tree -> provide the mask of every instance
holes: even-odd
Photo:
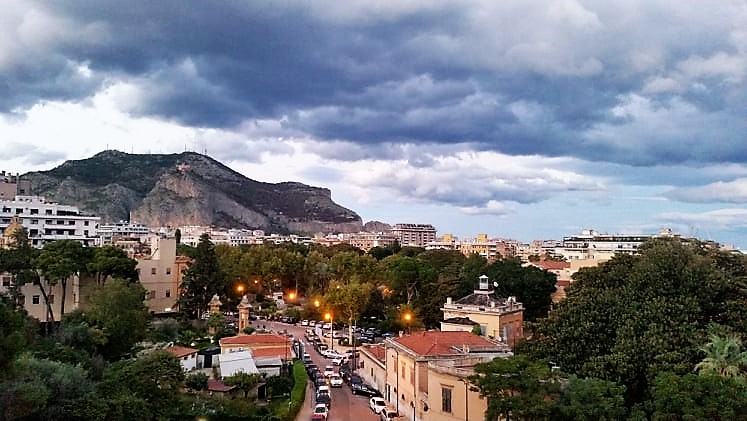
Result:
[[[100,329],[106,337],[106,341],[100,348],[101,355],[109,359],[115,359],[131,352],[133,346],[146,337],[150,316],[144,303],[145,291],[141,284],[118,279],[114,279],[104,285],[93,286],[87,297],[88,303],[85,313],[85,318],[91,326]]]
[[[138,274],[136,270],[137,261],[128,257],[127,253],[121,248],[109,245],[95,248],[93,252],[93,256],[86,268],[87,272],[94,275],[97,283],[101,284],[110,278],[118,278],[133,281],[138,280]]]
[[[11,233],[11,245],[6,249],[0,249],[0,272],[9,272],[12,276],[12,281],[10,291],[12,300],[11,304],[15,306],[20,294],[20,286],[27,284],[39,284],[39,275],[34,264],[34,259],[38,256],[39,250],[32,247],[27,235],[26,229],[22,228]]]
[[[423,285],[431,283],[438,275],[434,268],[428,262],[412,257],[397,255],[384,259],[381,263],[384,269],[392,295],[392,301],[396,303],[411,305],[414,299]]]
[[[213,245],[208,234],[202,234],[193,258],[194,260],[185,273],[182,283],[182,289],[179,301],[180,308],[189,318],[196,319],[207,310],[207,306],[213,295],[227,296],[227,284],[223,273],[220,267]]]
[[[26,343],[26,338],[24,334],[25,323],[23,314],[14,310],[13,306],[9,299],[4,296],[0,295],[0,378],[8,372],[8,368],[12,365],[16,357],[24,350]]]
[[[134,404],[143,405],[140,409],[148,415],[144,418],[138,419],[159,419],[170,412],[179,402],[175,399],[184,380],[184,375],[178,359],[167,351],[159,350],[147,354],[137,359],[124,360],[114,363],[106,372],[98,388],[99,394],[107,397],[113,416],[106,418],[122,419],[125,414],[132,409],[128,405]]]
[[[582,379],[572,376],[564,387],[557,403],[553,411],[555,419],[564,420],[595,421],[611,421],[624,419],[626,412],[624,397],[624,387],[609,381],[591,378]]]
[[[370,284],[366,283],[363,284],[356,282],[346,284],[337,283],[332,285],[325,296],[324,301],[332,307],[334,314],[343,320],[347,321],[349,326],[353,325],[354,321],[358,320],[370,297],[372,288]],[[352,329],[350,333],[351,338],[348,340],[352,341]]]
[[[556,291],[556,275],[533,266],[523,267],[521,261],[517,258],[511,258],[497,260],[485,268],[485,273],[492,281],[497,282],[496,294],[503,297],[514,296],[524,305],[524,319],[530,321],[546,317],[552,303],[551,295]]]
[[[224,379],[224,383],[228,386],[234,386],[238,389],[244,392],[244,397],[247,398],[249,394],[260,382],[262,378],[260,375],[255,373],[251,374],[241,371]]]
[[[654,381],[652,389],[652,404],[653,412],[651,419],[656,421],[673,420],[747,420],[747,383],[738,378],[721,376],[712,374],[700,375],[688,374],[681,376],[668,372],[661,372]]]
[[[507,421],[513,417],[520,419],[543,419],[549,416],[554,401],[558,396],[561,387],[545,361],[535,361],[523,356],[514,356],[506,358],[498,357],[489,362],[475,364],[475,374],[468,379],[474,384],[473,390],[479,391],[481,397],[486,398],[488,405],[485,417],[486,421],[496,421],[504,417]]]
[[[717,374],[724,377],[737,377],[741,375],[743,369],[747,364],[747,351],[741,351],[741,340],[735,335],[721,336],[713,333],[709,342],[699,349],[707,355],[695,368],[700,375],[709,374]]]
[[[576,274],[574,283],[567,289],[567,296],[547,318],[538,322],[532,330],[532,336],[520,350],[536,359],[544,358],[556,361],[567,373],[613,381],[624,386],[627,407],[646,402],[651,385],[660,372],[691,373],[702,357],[699,349],[714,324],[730,331],[743,331],[747,310],[747,301],[738,286],[744,275],[737,265],[722,266],[725,259],[708,247],[692,242],[658,240],[645,243],[640,248],[640,255],[619,255],[598,267],[583,269]]]
[[[190,389],[195,391],[199,391],[207,389],[208,380],[208,376],[204,373],[200,372],[190,374],[185,377],[185,386]]]
[[[80,273],[85,271],[91,255],[90,251],[85,249],[81,243],[74,240],[65,239],[59,240],[46,244],[34,262],[35,266],[40,269],[45,280],[51,287],[58,284],[61,286],[60,309],[60,314],[65,314],[65,309],[66,293],[68,280],[74,276],[80,276]],[[48,309],[48,315],[51,321],[54,322],[54,314],[52,310],[48,295],[44,287],[40,284],[40,289]]]
[[[266,378],[266,384],[269,390],[269,396],[282,396],[286,395],[290,393],[293,386],[293,382],[292,377],[284,376],[271,376]]]

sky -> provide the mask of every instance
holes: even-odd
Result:
[[[51,169],[69,159],[85,159],[107,148],[140,154],[194,151],[209,155],[251,179],[268,182],[295,181],[331,189],[334,201],[357,212],[366,221],[433,224],[439,232],[466,238],[481,234],[524,241],[562,238],[591,228],[603,233],[656,233],[662,228],[747,249],[747,4],[742,0],[690,1],[452,0],[338,0],[126,1],[67,0],[63,2],[12,0],[0,7],[0,169],[17,173]]]

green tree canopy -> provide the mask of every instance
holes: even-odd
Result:
[[[695,369],[701,374],[716,374],[725,377],[737,377],[742,375],[742,371],[747,364],[747,351],[742,351],[741,348],[742,341],[735,335],[727,335],[723,336],[716,334],[712,334],[709,342],[699,349],[707,355],[704,359],[696,365]]]
[[[551,295],[556,291],[556,275],[533,266],[524,267],[519,258],[509,258],[497,260],[485,268],[485,273],[492,281],[497,283],[496,294],[502,297],[514,296],[524,305],[524,319],[530,321],[546,317],[552,303]]]
[[[80,276],[80,272],[85,272],[87,266],[92,257],[92,249],[87,249],[79,242],[75,240],[63,239],[46,244],[34,261],[34,265],[40,270],[47,284],[61,286],[60,308],[60,314],[65,314],[65,308],[67,285],[69,279],[74,276]],[[43,297],[48,308],[48,315],[51,321],[54,321],[54,315],[45,288],[40,284],[40,288]]]
[[[87,265],[86,270],[96,278],[97,283],[103,283],[110,278],[118,278],[133,281],[138,280],[138,275],[136,269],[137,261],[129,257],[125,251],[117,246],[106,245],[105,246],[94,248],[92,259]]]
[[[262,378],[259,374],[251,374],[241,371],[224,379],[224,383],[229,386],[234,386],[243,392],[245,398],[248,397],[249,393],[259,384]]]
[[[567,292],[567,298],[545,319],[536,324],[532,337],[520,350],[538,358],[551,359],[559,363],[565,372],[613,381],[625,386],[627,404],[631,406],[646,401],[649,387],[659,372],[668,371],[680,374],[691,373],[702,356],[698,349],[705,341],[712,323],[742,332],[747,315],[747,306],[738,285],[744,274],[744,265],[722,264],[733,260],[699,244],[660,240],[643,244],[640,256],[619,255],[599,267],[580,270]]]
[[[104,344],[100,346],[99,351],[107,359],[116,359],[131,352],[134,345],[146,337],[150,318],[147,308],[144,303],[145,291],[141,284],[118,279],[114,279],[104,285],[93,286],[87,296],[88,303],[84,315],[90,326],[100,330],[106,338]]]
[[[624,387],[609,381],[591,378],[582,379],[572,376],[564,387],[558,401],[553,409],[553,418],[561,420],[594,421],[612,421],[624,419],[627,411],[624,399]]]
[[[182,291],[179,301],[180,310],[194,320],[207,310],[208,304],[213,295],[226,296],[229,288],[221,268],[212,243],[208,234],[203,234],[193,256],[194,260],[185,273],[182,282]]]
[[[471,376],[470,380],[474,385],[474,389],[480,392],[481,397],[486,398],[488,406],[485,416],[485,421],[497,421],[501,419],[545,419],[549,416],[554,400],[559,396],[560,384],[554,376],[546,362],[532,360],[524,356],[513,356],[506,358],[496,358],[489,362],[477,364],[475,368],[475,375]]]
[[[652,401],[653,413],[651,419],[656,421],[673,420],[747,420],[747,384],[741,379],[710,374],[701,376],[692,374],[688,374],[681,376],[667,372],[661,372],[655,379],[653,383]]]

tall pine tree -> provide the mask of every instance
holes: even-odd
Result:
[[[226,278],[221,269],[212,243],[208,234],[203,234],[195,250],[192,263],[184,275],[179,303],[180,310],[189,317],[195,319],[207,310],[208,304],[213,295],[226,296],[227,290]]]

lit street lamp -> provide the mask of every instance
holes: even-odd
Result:
[[[408,311],[404,313],[403,318],[404,322],[405,322],[407,334],[411,333],[410,332],[410,323],[412,322],[413,316],[411,312]]]
[[[334,330],[333,321],[333,316],[332,312],[326,312],[324,316],[325,320],[328,320],[330,323],[330,338],[331,350],[334,350],[334,335],[333,328]]]

